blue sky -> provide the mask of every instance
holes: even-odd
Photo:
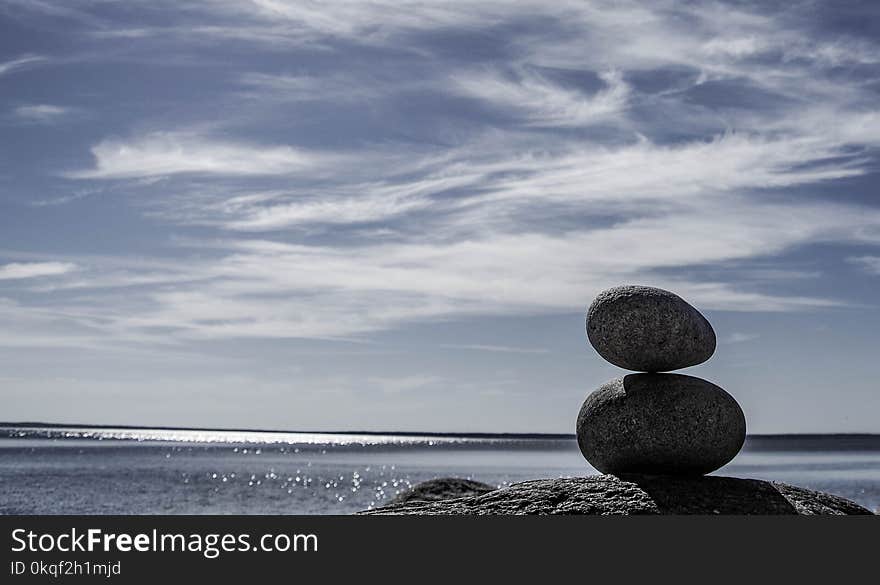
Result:
[[[875,364],[880,346],[880,215],[878,153],[880,142],[880,8],[876,3],[552,2],[376,2],[4,0],[0,6],[0,386],[4,420],[308,429],[571,432],[583,396],[621,371],[603,362],[585,341],[582,312],[599,290],[622,283],[649,284],[675,290],[706,313],[720,338],[714,359],[688,371],[719,384],[741,401],[751,432],[880,432],[880,402]]]

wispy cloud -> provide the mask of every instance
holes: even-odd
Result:
[[[484,100],[494,105],[520,112],[526,117],[528,123],[537,126],[582,126],[612,120],[619,121],[618,115],[625,109],[630,87],[623,81],[620,72],[612,71],[602,72],[599,76],[606,86],[590,96],[582,91],[552,82],[536,71],[525,69],[512,76],[505,76],[496,71],[453,75],[453,80],[458,91],[465,95]]]
[[[56,276],[66,274],[72,271],[76,270],[77,266],[73,263],[61,262],[31,262],[27,263],[11,263],[0,266],[0,280],[8,280],[27,279],[48,276]]]
[[[472,351],[481,351],[501,353],[528,354],[544,354],[549,353],[549,350],[542,348],[535,348],[519,347],[500,345],[474,344],[445,344],[440,347],[452,349],[456,349]]]
[[[139,137],[131,141],[113,140],[103,141],[92,148],[95,164],[94,168],[66,173],[68,177],[79,179],[128,179],[183,174],[232,176],[241,175],[291,175],[327,162],[327,157],[290,146],[265,146],[211,139],[182,133],[158,132]]]
[[[46,57],[38,55],[25,55],[18,58],[0,63],[0,76],[4,76],[23,69],[31,67],[49,60]]]
[[[647,282],[676,289],[704,309],[790,311],[840,306],[835,299],[764,294],[721,282],[658,276],[653,270],[659,266],[697,265],[767,253],[806,238],[841,238],[853,219],[844,217],[829,226],[826,219],[840,214],[823,207],[795,220],[791,230],[778,234],[779,221],[793,222],[789,208],[768,206],[758,209],[728,209],[751,229],[726,224],[711,213],[681,219],[687,230],[661,221],[642,221],[565,236],[499,234],[453,244],[405,242],[353,247],[347,246],[294,245],[260,240],[214,242],[220,256],[181,259],[176,270],[152,276],[137,271],[118,274],[112,282],[96,274],[78,278],[90,291],[88,305],[111,303],[116,311],[72,310],[83,319],[109,334],[148,339],[160,332],[165,339],[213,339],[242,337],[348,339],[418,321],[463,318],[476,315],[518,315],[576,311],[601,288],[622,282]],[[129,286],[129,292],[121,297],[112,287]],[[501,347],[479,346],[480,350],[501,352]],[[688,230],[692,235],[690,241],[681,237]]]
[[[195,223],[215,225],[238,231],[266,231],[319,224],[337,224],[385,221],[408,214],[433,213],[443,224],[444,233],[485,234],[487,229],[521,231],[523,218],[543,207],[543,215],[573,213],[642,216],[682,212],[694,207],[726,206],[726,199],[741,197],[753,191],[803,185],[863,175],[867,161],[851,153],[853,144],[874,144],[874,136],[866,134],[858,140],[843,140],[830,133],[824,136],[794,133],[768,138],[756,133],[729,133],[702,140],[673,145],[657,145],[643,138],[617,147],[546,140],[545,150],[534,148],[543,141],[513,134],[491,135],[447,152],[442,156],[412,157],[406,162],[399,162],[404,157],[376,158],[373,151],[364,154],[360,164],[356,153],[348,153],[357,172],[334,176],[320,186],[258,193],[214,194],[170,201],[169,215]],[[847,124],[847,116],[840,116],[841,124]]]
[[[69,115],[72,110],[66,107],[47,104],[35,104],[33,105],[25,105],[16,107],[13,111],[13,115],[18,119],[29,122],[45,124],[61,119]]]

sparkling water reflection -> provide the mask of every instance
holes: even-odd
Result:
[[[123,513],[146,514],[343,514],[381,505],[415,483],[439,476],[454,476],[475,479],[499,486],[534,478],[585,475],[596,472],[582,459],[573,440],[281,433],[244,433],[110,429],[18,429],[0,436],[0,514],[100,514]],[[842,495],[873,509],[880,508],[880,437],[865,437],[854,442],[828,437],[811,441],[800,439],[751,439],[742,453],[718,474],[783,481]]]

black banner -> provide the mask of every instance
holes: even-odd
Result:
[[[843,578],[875,575],[880,520],[874,517],[508,517],[189,516],[12,516],[0,518],[2,545],[1,583],[57,582],[178,583],[191,578],[198,582],[273,579],[295,582],[308,578],[336,584],[345,580],[409,582],[426,577],[468,579],[480,573],[497,580],[527,577],[546,579],[567,575],[580,579],[649,577],[720,576],[760,580],[771,567],[791,578],[824,578],[837,583]]]

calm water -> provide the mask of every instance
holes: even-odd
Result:
[[[380,505],[411,485],[438,476],[468,477],[499,486],[528,479],[596,474],[581,457],[573,440],[436,438],[396,436],[132,430],[0,430],[0,514],[116,514],[344,514]],[[780,437],[751,438],[741,454],[718,474],[783,481],[844,496],[874,510],[880,508],[880,436],[870,437],[822,437],[809,439]]]

